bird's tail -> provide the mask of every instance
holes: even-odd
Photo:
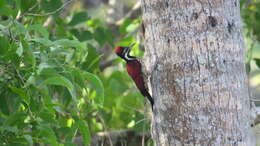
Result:
[[[153,99],[147,90],[142,90],[141,92],[143,96],[147,97],[151,105],[152,109],[153,109],[154,104],[154,100]]]

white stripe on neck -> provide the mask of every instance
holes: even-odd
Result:
[[[124,54],[125,59],[131,61],[132,60],[136,60],[134,59],[136,58],[132,57],[129,56],[130,48],[127,48],[126,52]]]

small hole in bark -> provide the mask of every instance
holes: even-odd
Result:
[[[235,0],[234,3],[235,6],[237,6],[237,1]]]
[[[169,6],[169,5],[168,1],[165,3],[167,9]]]
[[[145,30],[144,21],[142,21],[141,26],[141,32],[144,38],[145,38]]]
[[[198,13],[194,12],[196,13],[193,13],[192,17],[196,20],[198,19]]]
[[[232,23],[228,22],[228,26],[227,26],[229,34],[230,32],[231,34],[234,24],[235,23]]]
[[[167,43],[170,44],[170,39],[169,40],[168,38]]]
[[[226,62],[225,58],[223,61],[224,65]]]
[[[213,27],[215,27],[217,25],[217,21],[215,17],[211,16],[208,17],[210,25]]]

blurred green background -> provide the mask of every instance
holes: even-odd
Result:
[[[118,45],[126,46],[135,43],[132,54],[142,58],[144,52],[142,38],[140,34],[141,12],[139,0],[8,0],[0,0],[0,145],[41,145],[61,146],[86,145],[153,145],[150,135],[150,106],[135,87],[131,79],[127,74],[124,67],[125,63],[112,52],[114,47]],[[250,88],[253,100],[260,100],[260,74],[259,70],[260,64],[260,0],[241,0],[241,7],[245,44],[247,49],[246,64],[248,73],[250,77]],[[255,103],[260,106],[260,101]]]

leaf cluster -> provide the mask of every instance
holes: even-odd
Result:
[[[148,127],[148,122],[142,122],[146,125],[141,125],[136,123],[144,118],[143,113],[139,111],[143,106],[143,98],[137,90],[133,90],[132,80],[128,77],[123,69],[120,60],[115,60],[115,66],[111,67],[102,73],[100,70],[100,64],[103,55],[99,49],[105,46],[114,47],[115,41],[111,31],[101,20],[92,18],[84,11],[72,12],[72,14],[64,18],[58,14],[58,10],[65,5],[61,0],[24,0],[0,0],[0,145],[32,145],[36,144],[63,145],[76,145],[74,140],[80,137],[83,141],[84,145],[90,145],[91,141],[91,136],[100,131],[132,128],[138,131],[143,130],[143,126]],[[139,24],[138,18],[136,21],[127,20],[120,26],[119,31],[125,38],[117,44],[124,45],[130,45],[135,39],[131,34],[135,32]],[[46,24],[50,18],[53,24]],[[136,51],[134,52],[140,55],[140,52]]]

